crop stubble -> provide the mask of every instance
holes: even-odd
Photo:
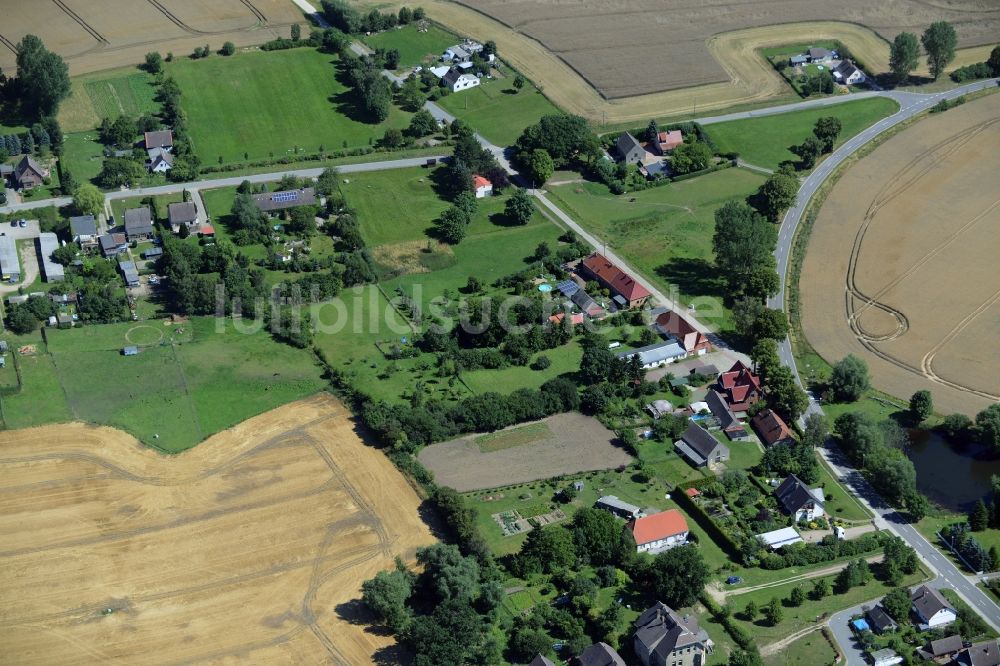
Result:
[[[560,108],[597,122],[620,123],[701,113],[737,105],[763,103],[794,95],[785,82],[756,51],[770,46],[833,39],[846,43],[856,56],[877,71],[888,71],[889,46],[887,40],[903,29],[919,33],[930,21],[950,17],[958,26],[962,45],[951,68],[987,59],[991,46],[969,46],[991,42],[1000,30],[1000,8],[972,0],[942,10],[921,0],[907,0],[889,5],[852,0],[847,4],[754,2],[725,6],[700,3],[693,8],[678,8],[649,0],[607,3],[517,3],[429,0],[422,3],[432,18],[455,33],[496,40],[501,56],[543,88],[545,95]],[[543,33],[551,28],[571,45],[562,49]],[[867,10],[879,35],[863,25]],[[697,23],[687,34],[680,21]],[[576,30],[564,29],[562,15]],[[637,51],[632,45],[642,42],[644,48]],[[636,22],[650,24],[637,30]],[[590,69],[580,66],[585,59]]]
[[[418,496],[381,453],[362,444],[345,409],[330,396],[318,396],[273,410],[216,435],[187,453],[170,458],[154,453],[121,431],[74,424],[0,433],[0,532],[3,536],[0,552],[0,637],[6,657],[21,664],[64,663],[80,659],[119,663],[222,662],[235,659],[265,663],[370,663],[375,652],[392,649],[392,640],[357,625],[359,584],[390,564],[397,553],[411,560],[416,548],[434,541],[417,513]]]
[[[814,225],[801,277],[803,329],[812,346],[830,362],[852,352],[869,362],[875,387],[904,398],[921,387],[932,391],[938,411],[973,413],[1000,399],[1000,360],[993,350],[1000,325],[1000,279],[995,259],[1000,252],[1000,193],[996,188],[996,174],[1000,168],[1000,96],[995,94],[922,121],[895,136],[845,172],[828,197]]]
[[[305,23],[301,13],[292,2],[285,0],[143,0],[55,0],[51,2],[4,2],[0,27],[0,67],[13,71],[15,63],[14,45],[26,34],[36,34],[42,38],[47,47],[65,57],[73,75],[141,62],[148,51],[172,52],[185,57],[196,47],[206,45],[218,50],[226,40],[242,46],[261,43],[279,36],[287,37],[290,24]]]

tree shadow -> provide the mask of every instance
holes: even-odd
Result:
[[[359,103],[359,97],[351,84],[345,67],[338,63],[336,67],[335,79],[347,89],[329,96],[328,101],[332,103],[336,112],[344,115],[354,121],[372,125],[378,124],[364,110]]]
[[[372,662],[377,666],[410,666],[414,660],[414,656],[409,650],[398,644],[394,644],[377,649],[372,656]]]
[[[377,624],[378,620],[361,599],[352,599],[348,601],[337,605],[334,609],[338,617],[352,625],[366,627],[365,631],[374,635],[381,636],[393,636],[392,632],[388,627]]]
[[[432,188],[436,195],[443,200],[450,200],[452,195],[453,189],[452,183],[449,179],[448,169],[442,168],[435,168],[430,173],[428,177]]]
[[[513,88],[506,88],[501,91],[501,93],[507,95],[517,95],[519,91],[517,89]]]
[[[489,218],[490,222],[495,226],[509,228],[527,226],[519,224],[503,212],[498,212],[490,215]]]
[[[658,276],[670,283],[676,285],[682,293],[716,297],[727,303],[730,295],[723,280],[714,265],[703,259],[680,257],[673,257],[665,264],[658,266],[655,270]]]

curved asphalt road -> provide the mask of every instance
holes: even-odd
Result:
[[[1000,630],[1000,607],[976,585],[977,578],[965,574],[941,553],[901,516],[881,499],[860,473],[852,469],[837,448],[829,446],[821,451],[845,486],[874,513],[876,525],[895,533],[914,548],[925,564],[938,577],[930,584],[935,587],[952,589],[978,612],[995,629]],[[842,162],[860,148],[890,128],[926,110],[942,100],[949,100],[967,93],[998,85],[998,79],[988,79],[934,95],[898,94],[901,107],[897,113],[882,120],[853,137],[830,155],[803,181],[795,205],[785,214],[780,228],[778,245],[775,251],[778,271],[781,277],[782,291],[768,301],[768,307],[784,310],[787,275],[791,248],[795,233],[810,200],[821,185]],[[846,628],[850,610],[833,615],[831,626],[846,655],[849,666],[866,663]],[[791,368],[798,382],[802,384],[793,358],[790,341],[786,338],[779,346],[779,355],[783,363]],[[822,413],[822,409],[811,397],[807,413]]]

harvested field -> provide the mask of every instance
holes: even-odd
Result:
[[[434,473],[436,482],[463,492],[524,482],[584,471],[613,468],[632,463],[632,457],[614,443],[615,435],[594,419],[578,413],[566,413],[553,416],[538,423],[546,425],[550,432],[546,433],[535,424],[516,426],[492,435],[490,441],[482,442],[479,435],[471,435],[427,447],[419,453],[419,461]],[[527,427],[529,436],[519,436]]]
[[[1000,95],[991,95],[927,119],[893,137],[843,174],[829,195],[815,223],[801,277],[802,325],[811,345],[830,363],[852,352],[868,361],[875,387],[905,399],[921,387],[932,391],[937,411],[972,414],[1000,398],[1000,359],[993,350],[1000,324],[1000,285],[995,258],[1000,251],[1000,194],[996,187],[996,174],[1000,168]]]
[[[121,431],[74,424],[0,433],[0,463],[4,472],[0,486],[0,532],[4,546],[0,555],[0,634],[6,661],[22,664],[68,663],[81,660],[105,663],[329,663],[350,665],[372,662],[375,654],[394,662],[392,639],[362,627],[357,601],[361,582],[391,564],[396,553],[412,560],[416,548],[434,541],[417,512],[419,497],[379,451],[362,444],[343,405],[326,395],[287,405],[218,434],[194,450],[177,457],[160,456]]]
[[[852,0],[847,4],[757,2],[700,4],[664,10],[662,3],[638,2],[591,4],[569,3],[502,3],[498,0],[466,0],[460,5],[442,0],[421,3],[433,19],[458,34],[496,40],[501,56],[539,85],[550,100],[565,111],[610,124],[682,116],[744,104],[764,103],[781,98],[797,100],[792,90],[757,51],[765,47],[819,40],[839,40],[876,72],[888,70],[888,42],[900,29],[920,33],[932,20],[947,19],[956,24],[963,47],[990,43],[1000,31],[1000,11],[995,4],[976,0],[961,0],[944,9],[914,0],[905,0],[889,5]],[[990,45],[959,49],[952,68],[986,59]],[[875,27],[877,34],[859,23]]]
[[[216,50],[227,40],[239,46],[257,44],[279,37],[288,37],[290,24],[307,24],[302,14],[289,0],[215,0],[208,2],[197,0],[104,0],[53,0],[53,3],[6,2],[3,8],[3,21],[0,27],[0,67],[13,71],[15,64],[13,46],[27,33],[39,35],[48,47],[66,58],[73,75],[142,62],[148,51],[173,52],[179,56],[187,56],[196,47],[207,44]]]

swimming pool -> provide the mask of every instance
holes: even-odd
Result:
[[[538,289],[540,292],[547,293],[552,291],[553,289],[552,285],[547,283],[543,283],[543,284],[538,285]]]

